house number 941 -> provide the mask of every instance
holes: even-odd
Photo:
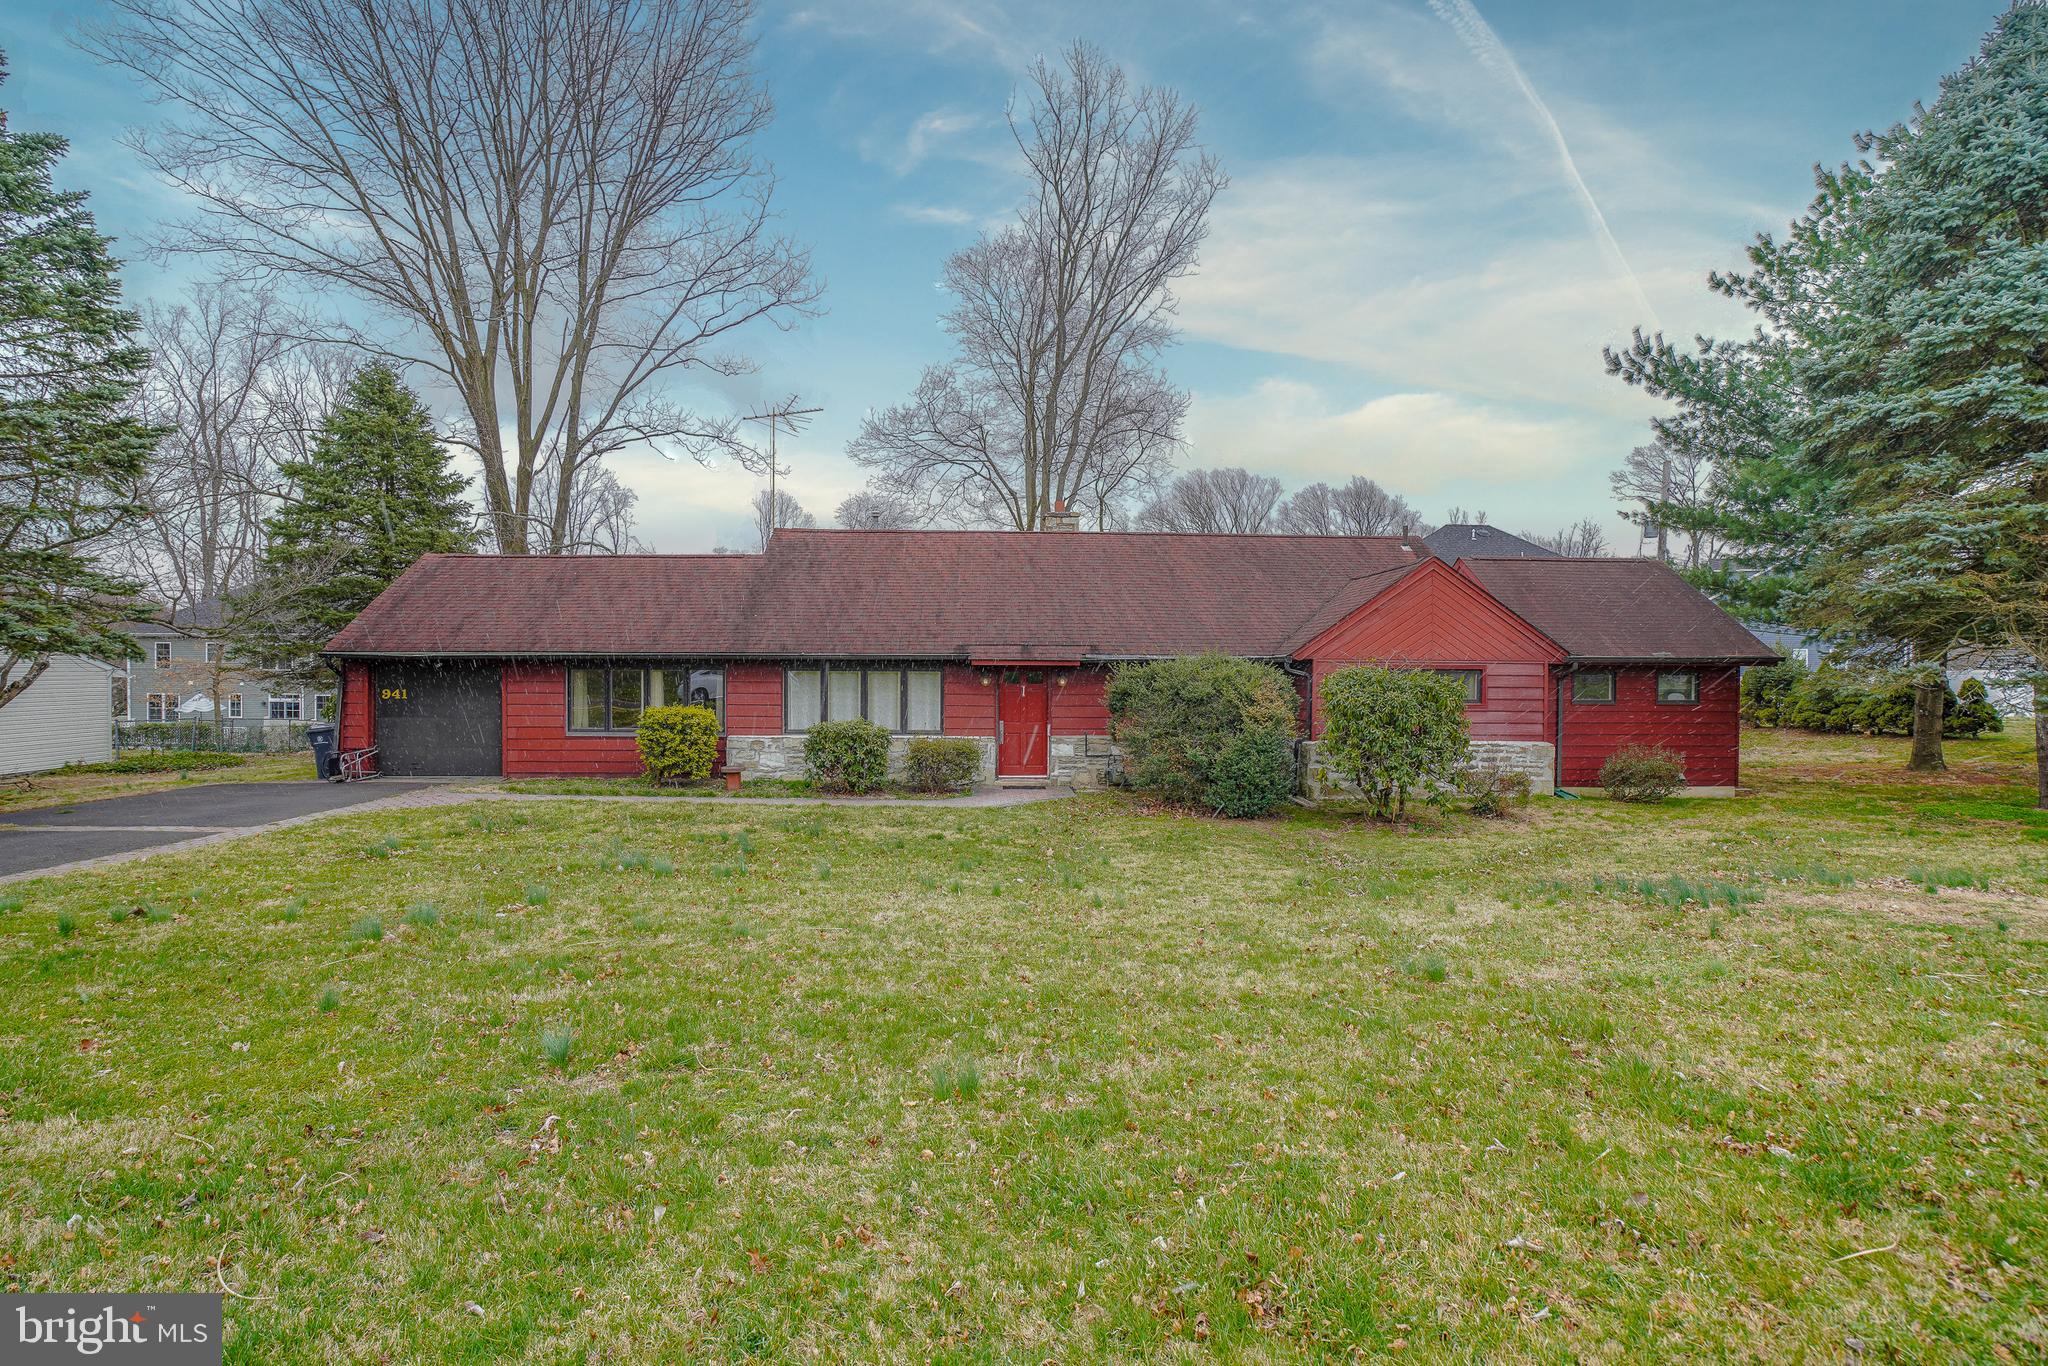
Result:
[[[385,688],[380,691],[380,700],[408,700],[408,690],[404,688]]]

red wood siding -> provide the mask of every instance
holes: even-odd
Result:
[[[733,735],[764,736],[783,734],[784,673],[781,666],[773,664],[736,663],[728,666],[726,677],[726,732]]]
[[[1598,785],[1600,767],[1614,751],[1628,744],[1661,745],[1685,756],[1685,778],[1688,786],[1735,786],[1739,780],[1739,669],[1724,667],[1698,669],[1698,703],[1691,705],[1659,705],[1654,698],[1657,667],[1615,668],[1615,702],[1611,704],[1580,704],[1569,701],[1569,684],[1564,685],[1563,784],[1572,788]]]
[[[1466,710],[1474,739],[1549,741],[1554,737],[1554,707],[1549,681],[1550,665],[1561,658],[1561,650],[1470,581],[1435,562],[1417,570],[1310,643],[1303,655],[1311,660],[1313,735],[1322,734],[1321,683],[1334,670],[1363,664],[1395,668],[1481,669],[1481,700]]]
[[[342,661],[337,744],[340,749],[358,749],[375,745],[375,719],[370,667],[366,661]]]
[[[1108,671],[1098,666],[1054,671],[1050,693],[1050,733],[1061,735],[1107,735],[1109,730],[1106,698]]]
[[[572,735],[568,733],[566,697],[567,667],[561,663],[506,664],[502,671],[502,751],[504,776],[628,776],[642,772],[635,737],[628,735]]]
[[[962,665],[946,665],[943,671],[942,722],[944,734],[957,737],[994,737],[996,733],[997,707],[997,691],[993,681],[998,671]]]

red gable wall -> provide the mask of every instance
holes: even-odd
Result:
[[[1467,710],[1474,739],[1553,741],[1555,705],[1549,681],[1551,665],[1564,657],[1560,649],[1470,581],[1437,560],[1414,570],[1301,649],[1298,656],[1311,662],[1313,735],[1322,734],[1322,681],[1335,670],[1360,665],[1420,669],[1480,668],[1483,672],[1481,701]]]

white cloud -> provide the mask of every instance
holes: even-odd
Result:
[[[940,108],[919,115],[900,137],[868,136],[860,141],[862,159],[885,166],[899,176],[909,174],[934,155],[966,155],[967,159],[982,160],[989,154],[984,148],[961,146],[970,136],[988,128],[994,120],[986,113]]]
[[[1440,392],[1404,392],[1378,397],[1350,409],[1334,407],[1316,387],[1296,380],[1272,378],[1239,395],[1196,394],[1187,426],[1195,465],[1242,465],[1276,476],[1289,485],[1364,475],[1412,499],[1435,494],[1466,480],[1503,488],[1552,482],[1580,463],[1596,438],[1586,422],[1567,417],[1531,416]]]
[[[920,204],[900,204],[891,207],[895,215],[912,222],[955,227],[968,226],[979,222],[982,217],[971,210],[956,206]]]
[[[1394,388],[1456,392],[1488,400],[1549,403],[1614,415],[1647,413],[1643,398],[1603,373],[1600,346],[1625,342],[1632,326],[1646,322],[1629,286],[1584,231],[1572,201],[1517,202],[1481,173],[1447,172],[1431,162],[1404,158],[1315,158],[1282,163],[1239,176],[1214,209],[1200,273],[1181,289],[1183,326],[1190,335],[1223,344],[1351,366]],[[1740,311],[1702,288],[1706,264],[1720,258],[1696,233],[1678,233],[1654,250],[1637,255],[1637,271],[1675,334],[1746,327]]]

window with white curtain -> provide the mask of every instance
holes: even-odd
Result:
[[[896,734],[939,734],[943,726],[942,671],[935,669],[833,665],[789,668],[785,672],[784,730],[801,734],[820,722],[863,718]]]

